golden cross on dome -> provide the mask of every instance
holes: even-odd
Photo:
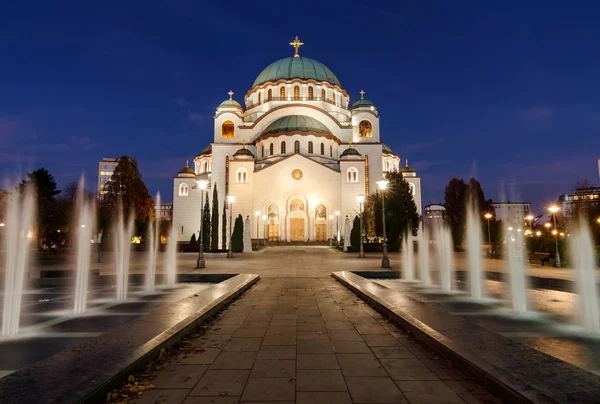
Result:
[[[295,48],[295,52],[294,57],[298,57],[300,56],[298,52],[300,46],[304,45],[304,43],[299,41],[298,36],[296,36],[294,41],[289,43],[289,44]]]
[[[228,93],[229,97],[230,97],[229,100],[232,100],[232,97],[234,93],[231,89]]]
[[[364,90],[362,90],[358,93],[361,95],[361,100],[365,99],[364,98],[364,94],[365,94]]]
[[[189,168],[189,160],[186,160],[186,168]]]

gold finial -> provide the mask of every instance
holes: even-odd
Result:
[[[186,160],[186,168],[189,168],[189,160]]]
[[[243,145],[243,149],[247,148],[246,147],[246,140],[244,140],[242,141]]]
[[[352,143],[354,142],[350,141],[349,142],[349,148],[353,147],[352,146]]]
[[[408,167],[408,159],[406,159],[406,167]]]
[[[295,48],[295,52],[294,57],[300,57],[299,53],[298,52],[300,46],[304,45],[304,43],[299,41],[298,36],[296,36],[294,41],[289,43],[289,44]]]
[[[365,94],[364,90],[362,90],[359,92],[361,96],[361,100],[365,99],[364,98],[364,94]]]
[[[232,97],[234,93],[231,89],[228,93],[229,97],[229,100],[232,100]]]

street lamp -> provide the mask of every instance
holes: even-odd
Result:
[[[229,247],[227,255],[227,258],[233,258],[232,245],[232,233],[233,229],[232,216],[232,212],[233,204],[235,201],[236,197],[233,195],[228,195],[227,198],[228,206],[230,211],[229,220]]]
[[[200,269],[205,267],[205,262],[203,254],[203,223],[204,225],[203,218],[203,212],[204,200],[203,202],[204,193],[207,187],[209,182],[205,180],[198,180],[197,183],[198,187],[201,191],[200,221],[199,242],[199,252],[197,262],[196,269]]]
[[[356,197],[356,199],[359,205],[359,209],[360,229],[360,241],[359,254],[359,258],[365,258],[363,243],[362,231],[363,227],[362,207],[364,204],[365,200],[365,196],[361,194]]]
[[[490,225],[490,219],[494,216],[489,212],[484,214],[484,218],[487,220],[488,234],[489,253],[488,253],[491,258],[492,255],[491,234]]]
[[[534,217],[530,212],[525,218],[529,223],[529,225],[531,230],[533,229],[532,224],[532,220],[533,222]]]
[[[383,178],[376,182],[382,194],[382,210],[383,232],[383,249],[382,268],[390,268],[390,265],[388,257],[387,247],[387,243],[386,228],[385,224],[386,220],[385,215],[385,193],[387,186],[389,182],[387,179]]]
[[[333,244],[333,215],[329,215],[330,224],[329,225],[329,230],[331,235],[330,240],[330,246],[334,245]]]
[[[4,222],[0,222],[0,227],[4,227],[5,225],[5,223]]]
[[[336,221],[336,244],[339,249],[340,236],[339,231],[339,221],[340,211],[338,210],[335,211]],[[599,218],[599,222],[600,224],[600,220]]]
[[[256,212],[255,210],[256,224],[256,241],[257,247],[258,249],[259,237],[259,223],[261,212],[257,210]]]
[[[555,267],[561,267],[560,256],[558,248],[558,233],[556,229],[557,227],[556,224],[556,214],[560,209],[557,205],[553,205],[549,207],[549,210],[552,214],[554,227],[555,229],[553,233],[555,236],[556,256],[555,263]]]
[[[263,214],[262,217],[264,224],[263,234],[264,244],[266,247],[267,235],[267,215],[265,214]]]

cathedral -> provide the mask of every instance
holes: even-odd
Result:
[[[219,203],[219,229],[227,195],[234,201],[227,204],[227,222],[231,211],[234,218],[240,214],[251,223],[251,238],[288,242],[324,241],[339,237],[346,217],[352,218],[359,213],[358,196],[373,193],[385,172],[399,170],[409,184],[417,209],[421,214],[421,184],[416,172],[406,164],[402,166],[399,156],[382,142],[379,126],[380,115],[376,105],[364,97],[365,92],[360,90],[360,98],[351,104],[349,95],[330,68],[319,62],[299,55],[299,47],[304,44],[296,38],[291,44],[295,50],[294,55],[273,62],[260,73],[244,96],[245,108],[233,98],[233,91],[216,109],[214,120],[214,139],[194,159],[191,168],[188,163],[174,178],[173,223],[179,241],[187,241],[200,229],[201,191],[198,182],[206,183],[211,206],[213,187],[217,187]]]

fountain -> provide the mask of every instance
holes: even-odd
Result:
[[[419,268],[422,286],[426,288],[430,287],[431,283],[429,263],[429,236],[428,232],[422,223],[420,231],[420,235],[418,247],[419,261]]]
[[[481,301],[483,297],[482,289],[483,277],[481,253],[481,225],[476,204],[470,201],[467,207],[466,240],[467,244],[467,263],[468,267],[471,296],[475,301]]]
[[[156,270],[158,247],[160,243],[159,224],[158,217],[153,224],[149,222],[148,231],[148,263],[146,279],[146,293],[154,293]],[[160,205],[160,193],[157,193],[155,205]]]
[[[403,238],[403,246],[402,246],[404,262],[404,280],[408,282],[414,282],[414,265],[413,260],[414,250],[412,236],[409,230]]]
[[[33,188],[27,187],[23,200],[18,196],[10,198],[7,204],[5,229],[7,233],[5,239],[6,254],[5,259],[4,299],[2,323],[2,336],[10,336],[18,333],[25,274],[29,252],[30,228],[32,228],[35,209],[34,192]]]
[[[82,177],[79,184],[78,193],[79,216],[76,229],[77,233],[77,267],[75,287],[75,291],[74,314],[81,314],[85,313],[87,305],[87,300],[91,255],[91,246],[92,232],[94,224],[94,208],[92,203],[86,200],[86,194],[84,186],[84,178]]]
[[[122,208],[120,206],[117,221],[115,235],[116,276],[117,296],[117,301],[124,301],[127,299],[128,289],[129,267],[129,262],[131,247],[131,242],[134,224],[133,214],[132,213],[126,225]]]
[[[521,228],[514,228],[507,223],[505,230],[505,245],[507,258],[506,263],[508,267],[506,272],[508,272],[513,310],[517,313],[522,314],[527,312],[527,290],[525,268],[525,246],[523,232]]]
[[[177,244],[177,239],[174,225],[172,227],[169,236],[167,247],[165,267],[166,267],[167,277],[167,286],[173,286],[176,282],[176,266]]]
[[[451,291],[452,283],[451,278],[454,264],[453,253],[452,238],[450,230],[446,225],[439,225],[436,230],[437,254],[440,277],[440,281],[441,291],[444,293],[450,293]]]
[[[582,219],[576,232],[570,239],[570,247],[571,259],[574,265],[576,273],[576,283],[579,300],[578,304],[583,327],[588,332],[598,334],[600,333],[600,317],[596,273],[596,259],[594,247],[588,224]]]

